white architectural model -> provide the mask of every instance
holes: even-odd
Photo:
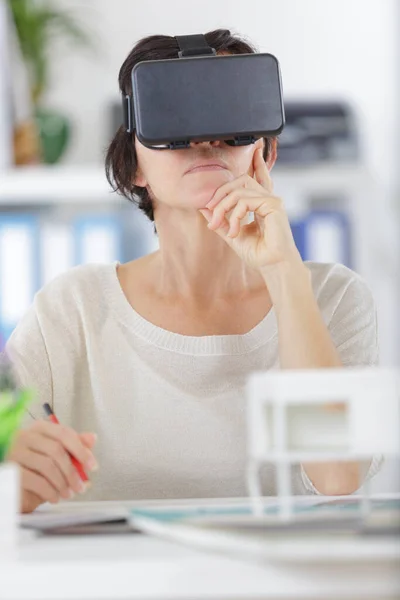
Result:
[[[297,463],[350,460],[370,461],[373,455],[400,456],[400,373],[394,369],[371,367],[309,370],[285,370],[256,373],[251,376],[248,383],[248,487],[255,511],[262,513],[262,494],[259,474],[262,463],[271,462],[276,465],[277,492],[281,508],[280,515],[288,520],[292,515],[291,482],[291,465]],[[369,510],[369,489],[366,483],[363,510]]]

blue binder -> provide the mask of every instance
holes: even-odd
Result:
[[[305,220],[297,220],[299,221],[294,221],[290,223],[293,236],[296,246],[303,260],[307,260],[306,256],[305,237]]]
[[[41,271],[41,286],[45,285],[62,273],[67,271],[74,266],[74,241],[73,232],[69,222],[63,221],[58,221],[53,219],[49,219],[45,221],[41,221],[40,237],[41,259],[40,269]]]
[[[352,268],[351,243],[351,227],[350,222],[346,214],[340,211],[330,210],[317,210],[309,213],[304,219],[291,222],[292,233],[297,247],[303,260],[309,260],[319,262],[337,262]]]
[[[77,218],[74,223],[75,250],[74,255],[74,260],[76,265],[92,262],[109,263],[117,260],[122,261],[122,229],[120,219],[115,215],[99,215],[95,214]]]
[[[0,333],[3,343],[5,343],[20,319],[28,309],[40,284],[39,273],[39,258],[40,254],[39,247],[38,224],[37,220],[33,215],[21,214],[0,214]]]
[[[351,226],[350,221],[346,213],[342,211],[328,209],[326,210],[318,210],[311,212],[307,218],[306,229],[305,243],[307,259],[322,262],[334,262],[342,264],[350,268],[352,267],[351,244]]]

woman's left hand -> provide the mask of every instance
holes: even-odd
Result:
[[[257,149],[254,154],[253,161],[255,179],[246,174],[219,187],[210,202],[200,211],[208,222],[208,227],[222,237],[229,245],[250,267],[258,269],[274,267],[281,263],[298,262],[301,258],[295,244],[286,212],[281,199],[272,194],[272,181],[263,157],[262,149]],[[254,213],[254,222],[245,224],[240,223],[250,211]]]

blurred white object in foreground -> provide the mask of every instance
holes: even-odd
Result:
[[[281,517],[287,519],[292,517],[291,465],[295,463],[343,461],[370,461],[373,456],[400,457],[400,373],[395,369],[371,367],[351,367],[313,370],[287,370],[254,373],[249,379],[247,390],[248,408],[248,458],[247,475],[249,492],[256,512],[261,510],[261,499],[260,468],[263,462],[271,462],[276,465],[277,488]],[[367,480],[362,504],[363,511],[369,511],[369,484]]]
[[[0,463],[0,561],[6,557],[10,558],[16,550],[17,534],[17,529],[19,514],[19,473],[18,466],[12,463]]]

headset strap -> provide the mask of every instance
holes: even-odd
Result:
[[[180,49],[178,53],[179,58],[195,56],[210,55],[216,55],[215,49],[210,46],[207,42],[203,34],[197,34],[193,35],[174,36],[178,43]]]

